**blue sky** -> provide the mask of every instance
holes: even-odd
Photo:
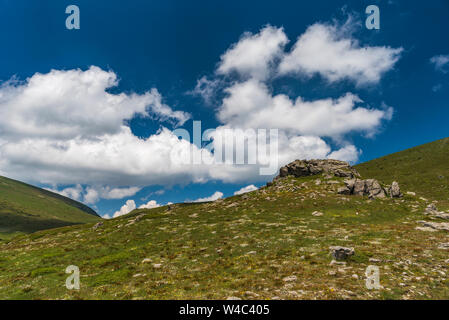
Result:
[[[0,80],[3,84],[0,93],[0,113],[7,121],[0,122],[0,173],[4,175],[58,191],[87,202],[101,214],[112,214],[130,199],[138,206],[153,200],[160,204],[205,198],[218,191],[227,196],[248,185],[260,186],[271,178],[245,175],[240,179],[218,177],[213,174],[182,172],[172,176],[144,170],[149,179],[139,178],[132,184],[133,173],[120,171],[121,159],[132,158],[125,165],[133,168],[134,150],[127,150],[104,172],[67,160],[71,154],[47,152],[49,146],[65,150],[90,135],[86,140],[94,140],[106,132],[115,135],[118,131],[100,111],[90,113],[96,100],[82,100],[86,105],[82,115],[66,112],[66,118],[57,119],[51,103],[59,89],[55,86],[44,95],[41,91],[36,99],[41,106],[25,105],[28,96],[21,96],[29,78],[39,73],[46,75],[52,70],[65,71],[80,69],[73,77],[79,77],[92,66],[96,67],[95,75],[113,73],[117,78],[116,85],[106,89],[107,93],[143,96],[155,88],[161,100],[154,103],[155,95],[148,98],[154,104],[167,106],[165,117],[157,107],[152,109],[152,115],[122,115],[133,135],[144,139],[156,135],[162,126],[170,130],[181,127],[191,131],[193,120],[201,121],[204,129],[235,124],[235,120],[219,114],[231,87],[242,84],[255,74],[234,67],[219,73],[224,61],[221,57],[246,36],[256,36],[268,25],[287,39],[276,59],[280,60],[293,51],[297,39],[313,25],[333,26],[341,38],[359,42],[354,47],[381,48],[401,50],[396,61],[382,72],[379,80],[357,78],[341,70],[338,79],[330,80],[322,70],[256,78],[273,97],[283,93],[293,101],[299,97],[306,101],[337,99],[350,92],[362,100],[361,107],[387,113],[388,108],[394,111],[391,120],[387,115],[379,116],[379,122],[361,130],[344,130],[336,134],[314,134],[334,151],[349,145],[357,150],[357,163],[448,136],[449,63],[445,63],[449,50],[449,0],[417,1],[225,1],[99,1],[0,1],[0,38],[3,45],[0,54]],[[81,14],[81,30],[66,30],[65,25],[65,8],[72,3],[79,6]],[[365,8],[373,3],[380,7],[381,30],[365,29]],[[211,100],[206,104],[204,97],[192,93],[202,76],[213,87]],[[40,112],[33,123],[47,128],[27,131],[29,118]],[[19,112],[23,121],[21,129],[8,125],[16,120],[14,112]],[[74,127],[82,137],[59,138]],[[66,78],[62,72],[52,80],[60,86]],[[38,151],[21,156],[21,152],[29,151],[27,143],[32,143]],[[73,108],[78,99],[75,93],[64,100],[74,99],[66,108]],[[67,125],[60,128],[50,122],[53,118]],[[86,195],[90,189],[95,191],[91,199]],[[238,119],[253,120],[241,114]],[[304,129],[299,129],[295,136],[301,136]],[[129,105],[140,102],[131,98]],[[322,132],[315,128],[306,132]],[[87,147],[78,150],[92,151]],[[346,27],[351,30],[340,33]]]

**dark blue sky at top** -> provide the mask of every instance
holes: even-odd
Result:
[[[346,18],[345,12],[358,15],[363,26],[354,35],[364,45],[383,45],[405,48],[394,70],[387,73],[378,85],[367,88],[356,88],[352,83],[342,82],[330,86],[317,77],[307,81],[293,78],[286,80],[292,97],[301,96],[307,99],[338,97],[347,92],[358,94],[367,104],[377,107],[383,102],[395,109],[393,120],[384,123],[379,133],[371,139],[357,134],[348,137],[363,152],[359,161],[364,161],[438,139],[449,136],[449,74],[438,73],[428,61],[432,56],[449,53],[449,0],[413,1],[409,0],[349,1],[336,0],[294,1],[156,1],[44,0],[36,1],[14,0],[0,0],[0,81],[8,80],[13,76],[23,80],[37,72],[45,73],[53,69],[87,68],[92,65],[112,70],[120,77],[120,86],[114,90],[121,92],[144,92],[155,86],[164,98],[164,102],[176,110],[183,110],[192,114],[194,120],[202,120],[203,129],[219,126],[215,118],[214,108],[206,105],[199,98],[186,94],[201,76],[213,74],[221,54],[246,31],[257,33],[263,25],[283,26],[290,40],[287,51],[308,26],[316,22],[326,22],[335,19],[343,22]],[[210,183],[175,188],[161,196],[149,196],[161,202],[176,201],[208,196],[218,189],[229,195],[241,186]],[[365,9],[370,4],[379,5],[381,15],[381,30],[364,29]],[[65,26],[65,8],[71,4],[79,5],[81,13],[81,30],[67,30]],[[132,129],[138,136],[148,136],[159,128],[158,122],[136,120],[131,122]],[[102,213],[113,212],[124,200],[99,202],[98,207]],[[158,187],[144,189],[135,197],[136,201],[147,196]],[[274,83],[275,90],[282,91],[286,83]],[[435,93],[432,88],[439,84],[442,88]],[[190,120],[184,126],[188,130],[193,125]]]

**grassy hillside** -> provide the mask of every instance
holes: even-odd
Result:
[[[93,222],[100,219],[94,211],[88,207],[80,203],[65,197],[24,183],[3,177],[0,177],[0,239],[9,238],[18,233],[28,233],[40,230],[64,226],[73,224]]]
[[[403,199],[370,200],[366,197],[339,195],[335,190],[343,185],[342,178],[314,176],[299,178],[288,177],[275,181],[273,185],[248,194],[204,204],[181,204],[147,210],[137,210],[126,216],[106,221],[97,230],[91,224],[52,229],[18,237],[9,243],[0,245],[0,299],[7,299],[224,299],[231,297],[247,299],[409,299],[449,298],[447,251],[440,244],[448,242],[448,232],[431,230],[422,226],[418,221],[432,219],[422,213],[429,202],[407,194]],[[79,266],[81,275],[81,288],[78,292],[65,289],[65,268],[70,265]],[[332,264],[328,246],[354,247],[356,254],[345,263]],[[380,269],[381,290],[368,290],[365,285],[365,272],[368,265],[377,265]],[[322,211],[322,216],[311,215],[315,211]]]
[[[413,191],[424,197],[431,199],[444,200],[449,203],[449,138],[440,140],[396,153],[364,163],[357,165],[356,169],[360,172],[362,176],[376,178],[386,183],[390,183],[395,180],[400,182],[402,188],[409,191]]]

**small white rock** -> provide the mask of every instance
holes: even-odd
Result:
[[[285,282],[289,282],[296,281],[297,279],[297,277],[293,275],[291,276],[290,276],[283,278],[284,283]]]

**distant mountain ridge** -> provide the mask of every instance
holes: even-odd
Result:
[[[83,223],[93,222],[101,219],[94,210],[81,203],[61,195],[18,181],[8,178],[0,176],[0,238],[9,236],[18,233],[28,233],[51,228]]]

